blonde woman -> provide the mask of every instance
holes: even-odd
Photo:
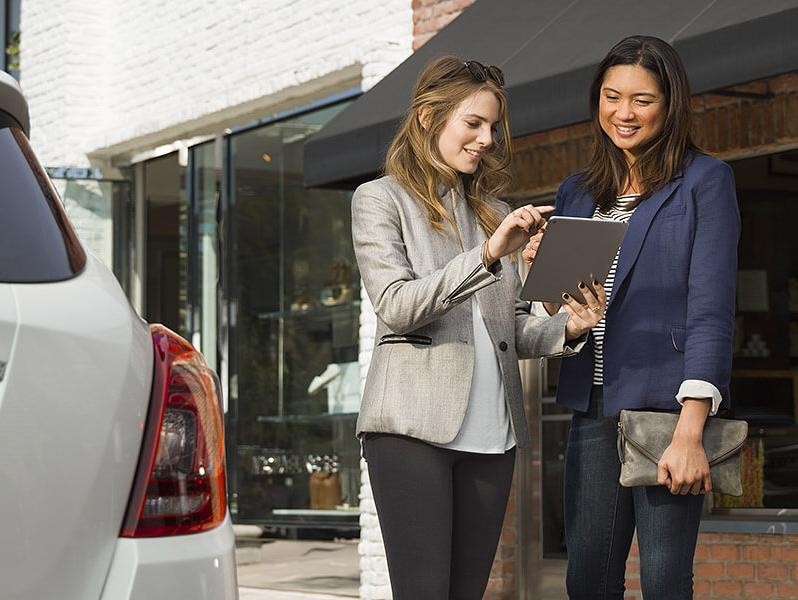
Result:
[[[352,202],[353,240],[362,279],[377,316],[376,338],[357,427],[362,442],[384,540],[394,600],[480,599],[485,589],[501,528],[513,472],[515,447],[528,443],[517,359],[575,353],[587,331],[602,318],[605,303],[603,287],[587,283],[584,305],[564,294],[564,312],[552,317],[531,317],[528,304],[519,300],[520,283],[515,266],[508,260],[537,230],[552,207],[536,208],[529,205],[513,210],[495,198],[508,186],[511,151],[502,71],[450,56],[432,61],[421,74],[413,92],[412,103],[388,151],[384,177],[359,186]]]

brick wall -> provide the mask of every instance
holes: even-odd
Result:
[[[198,0],[160,0],[85,2],[81,0],[27,0],[22,3],[21,83],[29,101],[32,118],[32,141],[38,155],[47,165],[86,165],[88,155],[112,157],[122,152],[146,149],[201,133],[216,132],[352,87],[369,88],[412,52],[412,9],[409,0],[387,0],[377,3],[367,0],[296,0],[284,2],[241,0],[209,4]]]
[[[798,71],[776,77],[726,89],[729,93],[752,94],[760,97],[741,97],[707,94],[693,98],[695,140],[698,145],[722,159],[733,159],[755,154],[762,154],[798,145]],[[516,139],[514,165],[516,180],[513,196],[534,196],[553,193],[563,178],[583,168],[589,159],[591,148],[591,130],[588,123],[581,123]]]
[[[500,539],[484,598],[486,600],[512,600],[515,596],[517,555],[519,539],[518,514],[519,507],[515,480],[511,490]]]
[[[694,572],[694,595],[697,600],[723,600],[756,599],[785,600],[798,598],[798,536],[705,533],[699,535],[699,544],[696,552]],[[638,549],[635,542],[627,566],[627,587],[626,600],[643,600],[640,590]]]
[[[473,4],[474,0],[412,0],[413,16],[413,51],[417,50],[439,31],[457,17],[464,9]]]

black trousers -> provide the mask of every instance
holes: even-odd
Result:
[[[364,453],[384,542],[394,600],[481,600],[488,580],[501,530],[513,474],[515,448],[501,454],[480,454],[443,449],[413,438],[391,434],[367,433],[364,442]]]

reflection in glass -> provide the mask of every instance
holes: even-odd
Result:
[[[351,241],[350,192],[305,189],[303,185],[303,141],[344,106],[339,105],[235,135],[230,140],[231,168],[232,260],[231,339],[231,405],[236,441],[230,457],[235,462],[231,505],[237,512],[237,520],[286,524],[301,518],[322,526],[344,521],[357,524],[345,507],[356,507],[359,488],[359,444],[353,435],[359,396],[358,340],[359,282]],[[317,512],[332,508],[332,517]]]
[[[52,178],[53,183],[63,202],[65,210],[84,247],[112,270],[125,292],[129,294],[131,285],[131,267],[133,263],[131,230],[133,222],[133,211],[130,182],[124,180],[116,181],[105,180]]]
[[[147,275],[145,316],[148,321],[163,324],[184,337],[190,337],[190,325],[188,318],[188,204],[184,183],[184,167],[178,163],[178,153],[174,153],[144,162],[144,196],[146,200],[146,271]]]
[[[217,305],[218,253],[217,214],[221,190],[221,159],[217,160],[216,143],[210,142],[192,148],[191,153],[192,193],[192,226],[193,230],[191,260],[192,331],[195,335],[193,340],[203,354],[209,365],[218,368],[217,355]]]
[[[749,422],[749,440],[742,453],[743,497],[714,496],[715,509],[752,509],[785,517],[794,516],[798,507],[798,292],[798,248],[794,242],[794,223],[798,215],[798,179],[789,165],[798,164],[798,151],[770,155],[732,162],[741,214],[742,230],[738,251],[739,261],[731,395],[733,415]]]

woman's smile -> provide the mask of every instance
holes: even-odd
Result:
[[[666,106],[663,93],[656,79],[647,69],[637,65],[617,65],[607,70],[602,83],[599,105],[599,123],[604,132],[618,148],[622,150],[630,163],[634,162],[636,156],[662,133],[666,115]]]
[[[619,136],[626,139],[632,138],[640,129],[640,126],[623,125],[613,124]]]

